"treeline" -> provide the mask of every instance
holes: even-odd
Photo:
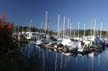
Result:
[[[15,26],[13,31],[16,32],[20,32],[24,31],[25,32],[29,31],[34,32],[40,32],[50,34],[55,34],[56,36],[57,33],[51,30],[46,30],[42,28],[30,27],[32,28],[25,26]]]
[[[107,37],[107,31],[100,31],[96,30],[95,33],[95,35],[100,36],[101,35],[103,37]],[[94,35],[94,30],[87,29],[89,30],[85,30],[85,36],[92,35]],[[79,36],[84,36],[84,30],[79,30]],[[78,29],[76,32],[76,35],[78,35]]]
[[[80,29],[79,32],[79,37],[80,37],[84,36],[84,32],[85,32],[85,36],[89,36],[94,34],[94,30],[89,29],[85,30]],[[64,31],[64,35],[65,35],[69,36],[67,35],[76,36],[77,38],[78,34],[78,30],[74,29],[74,30],[69,31],[71,30],[66,30]],[[108,37],[108,32],[107,31],[103,31],[95,30],[95,35],[100,36],[101,34],[101,37]],[[63,31],[60,31],[60,35],[63,35]]]
[[[51,30],[45,30],[44,28],[40,28],[32,27],[31,28],[26,26],[15,26],[13,31],[18,32],[23,32],[21,31],[28,32],[26,31],[39,32],[43,32],[44,33],[57,35],[57,32],[54,32],[54,31],[50,29]],[[80,37],[84,36],[84,32],[85,32],[85,36],[93,35],[94,34],[94,30],[88,29],[84,31],[85,30],[80,29],[79,31],[79,35]],[[70,35],[70,33],[73,37],[73,35],[78,36],[78,30],[77,29],[71,30],[71,31],[67,29],[67,30],[64,31],[65,33],[65,35]],[[96,35],[100,36],[100,32],[102,37],[108,37],[108,32],[106,31],[95,30],[95,35]],[[63,35],[63,31],[59,31],[61,32],[59,32],[61,36]]]

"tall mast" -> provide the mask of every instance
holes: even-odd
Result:
[[[47,32],[48,30],[47,34],[49,35],[50,27],[50,23],[48,23],[47,26]]]
[[[71,22],[70,24],[70,39],[71,37]]]
[[[85,36],[85,23],[84,25],[84,38]]]
[[[42,25],[43,22],[41,20],[41,34],[42,32],[43,27],[42,29],[42,27],[43,23]]]
[[[64,15],[63,27],[63,37],[64,39],[65,31],[65,17]]]
[[[92,29],[93,31],[92,23],[94,22],[91,22],[91,30],[90,34],[92,37]]]
[[[102,24],[104,23],[101,23],[100,30],[100,37],[102,37]]]
[[[94,18],[94,34],[93,34],[95,37],[96,33],[96,28],[95,30],[96,24],[96,18]]]
[[[79,37],[79,27],[80,21],[78,24],[78,39]]]
[[[57,37],[61,36],[60,35],[59,32],[60,32],[59,28],[60,22],[60,15],[58,15],[58,28]]]
[[[48,11],[46,11],[45,18],[45,34],[47,34],[48,26]]]
[[[73,28],[73,38],[77,37],[76,36],[76,33],[77,29],[75,28]]]
[[[73,36],[74,39],[76,33],[74,29]]]
[[[68,25],[67,32],[69,38],[70,30],[69,32],[70,28],[70,25],[69,18],[67,19]]]
[[[32,22],[32,18],[30,21],[30,25],[29,32],[31,32],[31,28],[33,28],[31,26]]]

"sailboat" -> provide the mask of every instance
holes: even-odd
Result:
[[[32,34],[31,30],[32,18],[30,21],[30,25],[29,30],[30,31],[26,32],[26,39],[29,40],[32,38]]]
[[[76,50],[80,53],[82,53],[84,50],[84,48],[81,44],[79,36],[79,24],[81,23],[78,23],[78,50]]]
[[[64,31],[63,29],[63,38],[61,44],[65,45],[64,46],[64,49],[67,49],[68,52],[72,52],[75,48],[76,50],[76,48],[78,46],[74,45],[74,41],[73,43],[70,38],[69,39],[69,35],[67,38],[64,34],[67,32],[66,31],[65,27],[63,27]],[[69,29],[70,22],[69,21],[69,17],[68,19],[68,27]],[[64,16],[64,21],[63,25],[65,25],[65,18]],[[69,53],[68,55],[70,55]],[[65,30],[65,33],[64,32]],[[70,31],[69,30],[69,32],[70,32]]]
[[[49,33],[47,33],[48,27],[48,17],[47,19],[48,15],[48,11],[46,11],[45,14],[45,28],[44,29],[45,37],[49,37],[48,36],[47,34]],[[46,40],[46,38],[41,38],[37,40],[36,43],[36,44],[40,46],[41,45],[45,43],[47,43]],[[39,34],[40,36],[40,33]]]
[[[89,37],[91,38],[87,39],[90,41],[89,48],[90,46],[89,50],[92,51],[96,51],[102,49],[104,49],[104,45],[102,41],[98,35],[97,36],[95,28],[96,26],[96,19],[94,19],[94,29],[93,27],[94,31],[92,36]]]

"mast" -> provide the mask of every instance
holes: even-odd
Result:
[[[73,28],[73,38],[76,37],[76,33],[77,29]]]
[[[48,23],[47,26],[47,33],[49,37],[50,26],[50,23]]]
[[[63,37],[64,39],[65,31],[65,17],[64,15],[63,27]]]
[[[71,37],[71,22],[69,28],[70,26],[70,39]]]
[[[69,18],[67,20],[68,24],[67,33],[69,38],[70,32],[70,25]]]
[[[93,34],[95,37],[96,33],[96,28],[95,30],[96,24],[96,18],[94,18],[94,34]]]
[[[78,24],[78,40],[79,38],[79,27],[80,21]]]
[[[31,26],[32,22],[32,18],[30,21],[30,25],[29,32],[31,32],[31,28],[33,28]]]
[[[59,28],[60,22],[60,15],[58,15],[58,28],[57,37],[61,36],[60,35],[60,33],[58,32],[60,32]]]
[[[102,24],[104,23],[101,23],[100,30],[100,37],[102,37]]]
[[[46,11],[45,18],[45,34],[47,34],[48,26],[48,11]]]
[[[85,36],[85,23],[84,25],[84,38]]]
[[[73,36],[74,39],[76,33],[74,29]]]
[[[92,24],[94,22],[91,22],[91,30],[90,34],[92,37],[92,29],[93,31]]]
[[[40,31],[42,34],[42,28],[43,30],[42,26],[42,22],[41,20],[41,24],[40,28],[41,27]]]

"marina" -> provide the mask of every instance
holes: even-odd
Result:
[[[103,38],[102,37],[102,33],[98,34],[96,33],[99,32],[95,30],[96,23],[96,19],[93,28],[95,29],[90,31],[94,32],[90,35],[84,35],[86,34],[85,25],[84,27],[83,36],[80,36],[80,23],[78,23],[78,28],[76,32],[77,32],[77,36],[74,35],[74,38],[71,31],[71,28],[68,32],[63,26],[63,34],[62,32],[60,37],[60,32],[58,31],[57,34],[50,34],[49,31],[45,31],[43,28],[44,31],[42,32],[41,33],[39,28],[38,31],[33,32],[31,29],[34,27],[26,27],[30,29],[29,30],[25,32],[26,31],[19,31],[18,32],[18,27],[16,28],[15,24],[14,26],[14,30],[17,30],[17,31],[14,31],[8,35],[11,37],[8,37],[7,36],[6,32],[10,32],[12,31],[8,31],[5,27],[6,31],[5,32],[3,31],[0,32],[5,35],[7,38],[7,39],[11,39],[11,42],[15,44],[16,46],[13,45],[13,47],[19,47],[18,56],[18,60],[21,62],[15,64],[16,66],[15,70],[16,69],[17,69],[21,71],[37,71],[35,70],[42,71],[106,71],[107,69],[107,58],[106,56],[108,52],[108,46],[107,48],[108,42],[107,44],[107,39]],[[60,16],[58,16],[58,24],[59,24]],[[65,23],[65,16],[64,18],[64,25]],[[1,19],[1,23],[2,25],[2,20],[4,19]],[[48,12],[45,13],[47,14],[46,17],[48,14]],[[101,31],[102,29],[102,24],[101,26]],[[58,30],[59,30],[59,25],[58,26]],[[22,27],[21,29],[25,28],[21,26]],[[8,43],[11,45],[13,44]],[[29,23],[32,24],[32,22]],[[6,24],[4,23],[3,23],[4,25]],[[6,41],[3,42],[7,42],[7,40]],[[10,51],[10,50],[11,49],[7,50]],[[3,47],[5,47],[4,45]],[[12,27],[11,28],[12,30]],[[67,33],[69,34],[66,34]]]
[[[73,0],[68,1],[64,0],[51,0],[53,1],[47,0],[44,1],[40,0],[30,0],[32,1],[26,0],[5,1],[1,0],[2,4],[0,4],[0,56],[0,71],[108,71],[108,23],[107,25],[108,19],[107,21],[108,16],[107,1],[92,1],[94,0],[88,1]],[[13,8],[12,4],[12,2],[14,6],[15,5]]]

